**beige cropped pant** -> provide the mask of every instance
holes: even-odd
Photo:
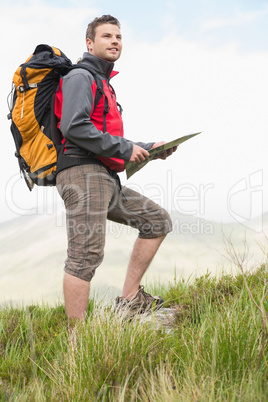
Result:
[[[104,251],[107,219],[116,222],[136,228],[139,232],[139,237],[146,239],[158,237],[166,234],[172,230],[170,215],[161,207],[143,195],[124,186],[120,189],[119,181],[110,175],[104,166],[96,164],[86,164],[69,168],[62,171],[57,175],[57,189],[65,204],[68,245],[67,255],[64,271],[79,278],[90,282],[94,275],[96,269],[102,262],[104,255]]]

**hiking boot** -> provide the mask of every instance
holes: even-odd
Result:
[[[117,297],[115,301],[115,311],[120,313],[131,318],[136,314],[141,314],[146,313],[160,309],[163,305],[164,301],[161,296],[152,296],[144,291],[144,287],[139,285],[139,289],[135,296],[130,301],[124,297]]]

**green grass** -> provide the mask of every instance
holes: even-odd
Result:
[[[190,401],[263,401],[268,399],[268,348],[266,339],[260,365],[259,360],[261,354],[264,328],[260,311],[256,307],[246,289],[243,276],[239,275],[234,277],[226,275],[216,278],[208,274],[188,282],[177,280],[164,287],[158,286],[157,294],[159,290],[166,301],[166,307],[173,307],[176,313],[171,333],[164,329],[155,329],[153,325],[143,324],[136,321],[124,323],[114,315],[112,306],[103,305],[98,301],[91,301],[88,308],[86,324],[77,329],[75,347],[70,344],[64,307],[33,306],[22,308],[2,307],[0,311],[0,401]],[[263,295],[263,289],[268,280],[267,268],[263,265],[253,273],[246,274],[245,278],[255,301],[259,303]],[[268,302],[266,298],[263,303],[267,320]]]

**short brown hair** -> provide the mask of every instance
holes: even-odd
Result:
[[[95,39],[95,31],[98,26],[104,24],[108,24],[106,23],[117,25],[120,30],[121,26],[120,28],[120,22],[114,17],[110,15],[104,15],[100,17],[96,17],[90,24],[89,22],[86,32],[86,39],[88,38],[94,41]]]

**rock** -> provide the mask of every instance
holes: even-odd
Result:
[[[176,314],[176,310],[171,308],[163,308],[151,313],[143,314],[135,316],[135,320],[141,324],[147,324],[149,323],[151,328],[152,327],[158,330],[162,329],[166,332],[169,333],[174,329],[174,325],[176,317],[175,312]]]

